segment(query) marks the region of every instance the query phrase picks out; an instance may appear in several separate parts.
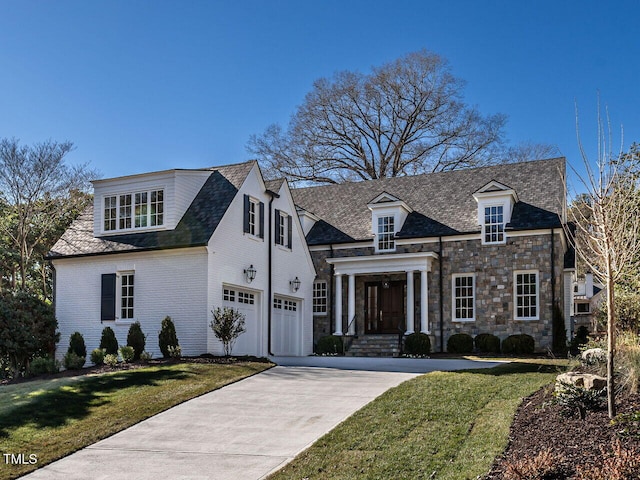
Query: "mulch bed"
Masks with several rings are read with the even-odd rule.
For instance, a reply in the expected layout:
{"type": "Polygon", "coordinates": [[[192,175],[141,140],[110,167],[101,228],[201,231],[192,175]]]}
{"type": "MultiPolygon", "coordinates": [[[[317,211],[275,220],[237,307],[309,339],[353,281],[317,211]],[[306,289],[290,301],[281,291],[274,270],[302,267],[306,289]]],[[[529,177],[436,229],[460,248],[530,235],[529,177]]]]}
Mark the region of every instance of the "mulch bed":
{"type": "MultiPolygon", "coordinates": [[[[640,479],[640,468],[634,468],[617,476],[600,470],[607,462],[607,458],[614,455],[614,442],[619,441],[622,448],[633,458],[632,462],[640,463],[640,422],[628,422],[624,425],[611,423],[606,410],[588,412],[585,420],[581,420],[577,413],[570,416],[563,415],[561,407],[552,403],[552,387],[545,387],[524,400],[517,412],[512,425],[507,449],[495,462],[489,474],[483,480],[539,479],[543,480],[566,479],[576,480],[583,479],[640,479]],[[580,472],[582,470],[600,472],[593,477],[580,472]],[[629,432],[622,433],[625,425],[629,432]],[[532,471],[525,475],[527,469],[532,471]]],[[[616,398],[617,414],[640,412],[640,394],[616,398]]],[[[618,450],[618,459],[622,456],[618,450]]]]}
{"type": "Polygon", "coordinates": [[[20,383],[36,380],[42,380],[67,377],[72,377],[135,369],[146,367],[178,363],[222,364],[232,364],[250,362],[270,363],[268,359],[262,357],[244,356],[228,357],[205,354],[198,357],[182,357],[179,359],[167,358],[169,359],[154,359],[144,362],[140,361],[129,363],[120,363],[117,367],[113,368],[106,365],[86,367],[79,370],[65,370],[52,374],[46,374],[28,377],[19,377],[11,379],[4,379],[0,380],[0,385],[20,383]]]}

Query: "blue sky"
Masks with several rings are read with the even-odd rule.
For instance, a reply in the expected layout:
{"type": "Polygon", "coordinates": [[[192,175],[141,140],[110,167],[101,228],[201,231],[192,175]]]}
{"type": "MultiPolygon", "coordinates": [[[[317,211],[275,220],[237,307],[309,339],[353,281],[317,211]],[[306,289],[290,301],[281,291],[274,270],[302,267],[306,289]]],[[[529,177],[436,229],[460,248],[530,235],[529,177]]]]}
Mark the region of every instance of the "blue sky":
{"type": "Polygon", "coordinates": [[[152,0],[69,1],[0,0],[0,137],[15,137],[28,144],[48,139],[73,141],[76,148],[68,158],[71,163],[89,162],[104,178],[169,168],[198,168],[248,160],[246,145],[251,134],[260,134],[271,122],[285,125],[316,79],[343,70],[365,71],[423,47],[448,58],[454,74],[466,81],[465,100],[487,114],[502,112],[509,117],[506,132],[509,142],[532,141],[556,145],[571,163],[580,163],[576,137],[575,108],[578,104],[582,139],[589,154],[596,157],[597,96],[608,107],[616,149],[620,144],[620,126],[624,124],[624,146],[640,141],[640,41],[637,24],[640,13],[640,1],[616,1],[410,0],[176,1],[152,0]]]}

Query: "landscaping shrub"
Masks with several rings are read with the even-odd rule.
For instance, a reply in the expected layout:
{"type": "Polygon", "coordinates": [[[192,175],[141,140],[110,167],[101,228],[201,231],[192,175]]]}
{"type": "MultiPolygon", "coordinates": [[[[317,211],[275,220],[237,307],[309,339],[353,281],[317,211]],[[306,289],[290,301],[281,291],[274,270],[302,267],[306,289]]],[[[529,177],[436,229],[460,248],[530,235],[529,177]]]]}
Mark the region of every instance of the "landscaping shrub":
{"type": "Polygon", "coordinates": [[[640,469],[640,456],[637,455],[637,451],[632,447],[628,448],[623,446],[620,440],[616,439],[611,446],[600,446],[602,457],[602,461],[596,465],[586,465],[578,464],[576,467],[577,478],[584,480],[618,480],[638,478],[638,472],[640,469]]]}
{"type": "Polygon", "coordinates": [[[513,354],[517,355],[528,354],[533,354],[535,349],[535,341],[530,335],[524,334],[519,334],[515,335],[511,335],[502,341],[502,354],[513,354]]]}
{"type": "Polygon", "coordinates": [[[131,346],[124,346],[120,347],[119,351],[124,363],[128,363],[132,362],[135,358],[135,351],[133,347],[131,346]]]}
{"type": "Polygon", "coordinates": [[[431,346],[430,339],[428,335],[423,333],[414,333],[409,335],[405,338],[404,349],[404,353],[411,355],[426,355],[430,354],[431,350],[431,346]]]}
{"type": "Polygon", "coordinates": [[[139,360],[141,355],[144,350],[146,341],[146,337],[143,333],[139,322],[135,322],[130,326],[127,337],[127,346],[132,347],[134,351],[134,355],[133,360],[139,360]]]}
{"type": "Polygon", "coordinates": [[[117,355],[119,346],[117,339],[114,332],[112,328],[107,326],[103,329],[100,344],[100,349],[104,349],[106,354],[113,354],[117,355]]]}
{"type": "Polygon", "coordinates": [[[169,356],[172,358],[180,358],[181,356],[181,347],[178,345],[174,346],[169,346],[168,349],[169,356]]]}
{"type": "Polygon", "coordinates": [[[70,336],[70,340],[69,345],[67,352],[70,353],[75,353],[79,357],[85,357],[86,359],[87,353],[85,343],[83,337],[81,333],[76,331],[70,336]]]}
{"type": "Polygon", "coordinates": [[[581,349],[584,345],[588,344],[589,340],[588,329],[584,326],[580,326],[570,344],[570,353],[575,356],[579,354],[581,349]]]}
{"type": "Polygon", "coordinates": [[[500,353],[500,341],[499,337],[489,333],[484,333],[477,335],[474,339],[475,348],[482,353],[500,353]]]}
{"type": "Polygon", "coordinates": [[[14,294],[8,293],[0,295],[0,359],[2,359],[3,369],[1,373],[5,376],[16,376],[24,372],[32,357],[52,355],[55,350],[55,345],[59,339],[59,333],[56,332],[57,323],[52,305],[26,293],[21,292],[14,294]]]}
{"type": "Polygon", "coordinates": [[[211,311],[213,319],[209,324],[216,338],[222,342],[224,350],[225,356],[230,355],[235,342],[240,335],[246,331],[245,326],[245,316],[238,310],[227,307],[221,308],[219,307],[211,311]]]}
{"type": "Polygon", "coordinates": [[[329,354],[343,354],[343,341],[341,336],[328,335],[320,338],[317,343],[316,348],[316,353],[320,355],[329,354]]]}
{"type": "Polygon", "coordinates": [[[35,357],[30,363],[28,371],[30,375],[38,375],[50,373],[55,373],[59,371],[59,364],[54,358],[48,357],[35,357]]]}
{"type": "Polygon", "coordinates": [[[74,352],[68,352],[64,357],[63,363],[66,369],[72,370],[76,370],[81,369],[84,365],[86,361],[86,357],[79,356],[74,352]]]}
{"type": "Polygon", "coordinates": [[[153,358],[153,354],[149,352],[145,351],[140,355],[140,360],[144,362],[147,362],[153,358]]]}
{"type": "Polygon", "coordinates": [[[94,365],[99,366],[103,364],[104,362],[105,354],[105,350],[98,348],[99,349],[94,349],[91,353],[91,361],[94,365]]]}
{"type": "Polygon", "coordinates": [[[469,335],[465,333],[460,333],[452,335],[448,340],[447,343],[447,352],[452,353],[471,353],[473,350],[473,338],[469,335]]]}
{"type": "Polygon", "coordinates": [[[516,480],[540,480],[561,478],[563,457],[557,454],[550,449],[544,449],[534,456],[526,456],[520,459],[511,461],[505,464],[505,478],[516,480]]]}
{"type": "Polygon", "coordinates": [[[173,346],[178,346],[179,344],[174,324],[170,316],[166,316],[163,320],[161,324],[161,329],[158,336],[159,342],[159,347],[161,351],[164,358],[167,358],[171,356],[169,352],[168,347],[173,346]]]}
{"type": "Polygon", "coordinates": [[[118,355],[116,354],[106,354],[104,358],[104,363],[109,366],[109,367],[114,368],[118,365],[118,355]]]}
{"type": "Polygon", "coordinates": [[[590,390],[570,383],[561,382],[561,388],[554,390],[554,402],[562,407],[561,413],[566,416],[571,416],[577,411],[581,419],[584,420],[588,411],[594,411],[604,408],[606,401],[606,388],[599,390],[594,389],[590,390]]]}
{"type": "Polygon", "coordinates": [[[552,352],[556,355],[564,357],[567,355],[567,333],[565,325],[563,313],[559,305],[555,304],[553,307],[552,326],[552,352]]]}
{"type": "Polygon", "coordinates": [[[640,389],[640,337],[628,331],[626,332],[621,332],[617,335],[616,342],[617,351],[616,356],[617,367],[616,369],[620,379],[619,382],[620,386],[629,393],[634,394],[638,393],[640,389]]]}

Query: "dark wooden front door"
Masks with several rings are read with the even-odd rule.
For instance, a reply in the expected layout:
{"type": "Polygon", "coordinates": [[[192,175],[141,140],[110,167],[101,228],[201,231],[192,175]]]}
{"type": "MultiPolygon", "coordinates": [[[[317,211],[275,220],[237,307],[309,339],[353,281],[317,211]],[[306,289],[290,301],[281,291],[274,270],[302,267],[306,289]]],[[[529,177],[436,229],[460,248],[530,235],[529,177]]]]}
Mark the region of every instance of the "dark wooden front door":
{"type": "Polygon", "coordinates": [[[400,328],[404,328],[405,316],[405,306],[404,297],[405,281],[395,281],[389,282],[387,286],[383,286],[383,282],[370,282],[365,284],[365,333],[398,333],[400,328]]]}

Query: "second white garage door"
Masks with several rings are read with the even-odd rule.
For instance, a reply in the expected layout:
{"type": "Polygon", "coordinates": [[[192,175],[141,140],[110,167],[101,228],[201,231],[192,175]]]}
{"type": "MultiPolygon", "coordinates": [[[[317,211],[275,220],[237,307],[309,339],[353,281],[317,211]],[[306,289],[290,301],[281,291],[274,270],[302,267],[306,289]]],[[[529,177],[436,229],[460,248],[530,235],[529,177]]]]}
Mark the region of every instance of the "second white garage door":
{"type": "Polygon", "coordinates": [[[272,350],[274,355],[287,356],[299,355],[299,335],[300,301],[275,296],[273,305],[272,326],[272,350]]]}

